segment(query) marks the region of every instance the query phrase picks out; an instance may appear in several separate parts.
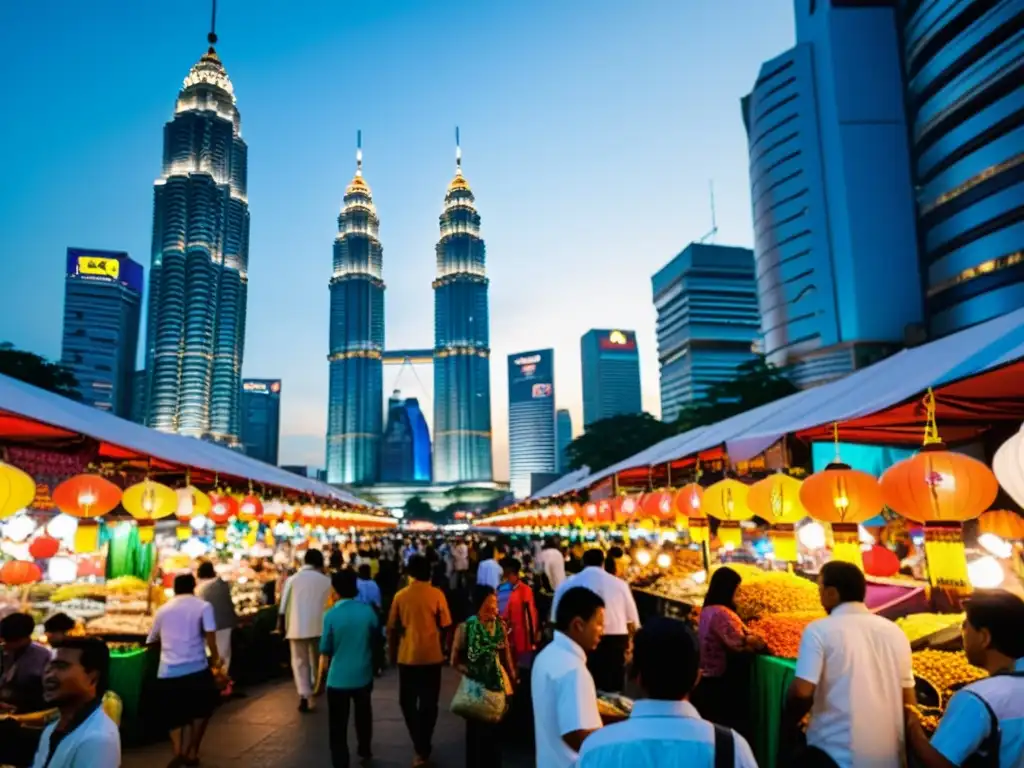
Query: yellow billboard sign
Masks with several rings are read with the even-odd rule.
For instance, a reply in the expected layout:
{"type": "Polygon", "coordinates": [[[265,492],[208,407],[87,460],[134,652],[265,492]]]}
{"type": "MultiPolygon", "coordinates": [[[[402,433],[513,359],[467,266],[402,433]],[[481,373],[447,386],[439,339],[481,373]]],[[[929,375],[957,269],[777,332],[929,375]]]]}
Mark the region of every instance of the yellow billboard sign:
{"type": "Polygon", "coordinates": [[[120,268],[120,263],[118,259],[81,256],[78,259],[78,273],[82,275],[87,275],[104,277],[116,280],[119,276],[120,268]]]}

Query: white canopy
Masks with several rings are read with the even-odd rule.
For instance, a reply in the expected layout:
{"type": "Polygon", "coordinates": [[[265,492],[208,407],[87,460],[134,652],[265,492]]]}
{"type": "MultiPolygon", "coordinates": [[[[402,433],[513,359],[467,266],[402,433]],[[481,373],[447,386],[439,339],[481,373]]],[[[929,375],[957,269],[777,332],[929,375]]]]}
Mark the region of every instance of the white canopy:
{"type": "Polygon", "coordinates": [[[572,488],[581,480],[588,476],[590,473],[589,467],[584,466],[565,475],[559,478],[531,496],[531,498],[540,499],[547,498],[560,495],[567,490],[572,488]]]}
{"type": "Polygon", "coordinates": [[[0,374],[0,415],[6,413],[79,434],[134,452],[186,468],[192,468],[312,495],[354,505],[369,505],[351,494],[325,483],[300,476],[212,443],[180,435],[163,433],[134,423],[51,392],[37,388],[0,374]]]}

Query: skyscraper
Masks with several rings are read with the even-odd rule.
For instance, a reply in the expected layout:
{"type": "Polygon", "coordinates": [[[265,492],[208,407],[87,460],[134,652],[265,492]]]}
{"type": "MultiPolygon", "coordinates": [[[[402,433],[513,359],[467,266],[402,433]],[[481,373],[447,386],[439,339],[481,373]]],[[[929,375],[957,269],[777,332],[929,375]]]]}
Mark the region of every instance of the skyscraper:
{"type": "Polygon", "coordinates": [[[143,267],[129,258],[128,253],[67,248],[67,260],[61,364],[73,373],[78,382],[78,390],[83,402],[125,418],[132,416],[133,380],[137,350],[142,296],[143,267]]]}
{"type": "Polygon", "coordinates": [[[1024,5],[1018,0],[981,1],[926,0],[902,3],[904,56],[922,256],[928,326],[932,336],[946,335],[1024,306],[1024,154],[1024,87],[1024,5]]]}
{"type": "Polygon", "coordinates": [[[894,1],[865,3],[795,0],[796,47],[763,64],[751,93],[741,103],[747,131],[758,294],[765,354],[768,362],[785,368],[796,385],[803,387],[824,383],[877,360],[902,345],[907,327],[921,322],[920,286],[905,112],[903,101],[894,1]]]}
{"type": "Polygon", "coordinates": [[[440,221],[440,239],[436,246],[437,276],[433,283],[435,294],[434,389],[434,482],[491,481],[493,476],[489,368],[488,280],[485,269],[485,244],[480,235],[480,216],[475,207],[475,198],[461,169],[461,149],[456,130],[456,174],[448,188],[440,221]]]}
{"type": "Polygon", "coordinates": [[[369,188],[362,175],[361,131],[357,135],[356,172],[344,195],[333,252],[333,273],[330,283],[330,365],[327,444],[327,476],[330,483],[368,485],[378,480],[383,414],[384,286],[382,270],[382,248],[379,237],[379,221],[369,188]]]}
{"type": "Polygon", "coordinates": [[[558,409],[556,412],[556,464],[557,466],[556,471],[560,474],[568,471],[568,463],[567,450],[573,439],[572,424],[572,420],[570,411],[566,409],[558,409]]]}
{"type": "Polygon", "coordinates": [[[681,407],[699,399],[711,385],[733,379],[739,366],[755,358],[751,348],[759,337],[759,317],[753,252],[747,248],[692,243],[652,277],[654,302],[657,313],[657,337],[660,372],[661,413],[663,421],[675,421],[681,407]]]}
{"type": "Polygon", "coordinates": [[[173,118],[165,125],[162,173],[155,183],[153,247],[150,277],[146,356],[148,376],[147,423],[160,431],[173,432],[239,446],[239,407],[246,309],[249,226],[247,195],[247,147],[241,136],[241,122],[231,81],[215,50],[216,35],[212,29],[208,37],[210,47],[189,72],[178,95],[173,118]]]}
{"type": "Polygon", "coordinates": [[[554,473],[556,469],[555,411],[553,369],[553,350],[548,349],[508,355],[510,486],[515,498],[525,498],[531,494],[531,475],[535,473],[554,473]]]}
{"type": "Polygon", "coordinates": [[[279,458],[280,408],[281,380],[247,379],[242,381],[242,440],[246,455],[276,466],[279,458]]]}
{"type": "Polygon", "coordinates": [[[381,449],[381,466],[380,481],[388,483],[430,482],[432,469],[430,435],[425,419],[416,398],[403,399],[397,389],[389,400],[388,417],[381,449]]]}
{"type": "Polygon", "coordinates": [[[634,331],[604,330],[595,330],[587,332],[581,339],[581,351],[583,398],[583,417],[584,429],[595,422],[618,415],[642,413],[639,355],[634,331]]]}

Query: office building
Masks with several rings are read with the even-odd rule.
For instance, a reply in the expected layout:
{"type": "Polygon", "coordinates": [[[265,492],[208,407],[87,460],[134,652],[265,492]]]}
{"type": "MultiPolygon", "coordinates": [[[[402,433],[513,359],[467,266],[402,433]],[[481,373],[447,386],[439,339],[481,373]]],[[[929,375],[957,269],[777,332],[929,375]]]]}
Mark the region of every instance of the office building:
{"type": "Polygon", "coordinates": [[[137,424],[146,425],[146,407],[147,385],[148,377],[145,369],[141,369],[134,371],[132,381],[132,387],[131,420],[137,424]]]}
{"type": "Polygon", "coordinates": [[[125,418],[131,417],[134,373],[138,341],[142,293],[143,267],[130,259],[127,253],[71,248],[67,252],[61,364],[75,376],[82,402],[125,418]]]}
{"type": "Polygon", "coordinates": [[[1017,0],[924,0],[902,3],[904,57],[921,248],[928,330],[932,336],[946,335],[1024,306],[1024,86],[1024,4],[1017,0]]]}
{"type": "Polygon", "coordinates": [[[661,412],[663,421],[675,421],[681,407],[700,399],[710,386],[733,378],[738,367],[754,358],[752,347],[759,339],[760,317],[758,307],[753,252],[747,248],[692,243],[652,277],[654,303],[657,313],[657,338],[660,373],[661,412]]]}
{"type": "Polygon", "coordinates": [[[249,237],[249,213],[247,199],[247,147],[241,135],[241,121],[232,84],[214,47],[217,37],[211,29],[208,50],[190,70],[179,93],[172,118],[164,127],[163,166],[154,188],[153,252],[150,273],[146,356],[148,425],[158,430],[207,439],[237,447],[240,440],[240,402],[246,308],[249,237]]]}
{"type": "Polygon", "coordinates": [[[573,439],[573,434],[571,412],[567,409],[558,409],[556,412],[556,470],[558,474],[563,474],[568,471],[568,461],[567,450],[573,439]]]}
{"type": "Polygon", "coordinates": [[[369,484],[378,480],[383,414],[384,286],[382,268],[382,248],[379,237],[379,221],[369,187],[362,175],[361,132],[357,137],[356,172],[345,192],[333,249],[333,272],[330,284],[330,324],[329,389],[326,468],[329,482],[341,484],[369,484]]]}
{"type": "Polygon", "coordinates": [[[272,465],[277,465],[279,457],[280,412],[281,380],[247,379],[242,382],[241,406],[242,410],[242,440],[245,453],[251,457],[272,465]]]}
{"type": "Polygon", "coordinates": [[[318,480],[322,482],[326,482],[326,470],[306,465],[282,465],[281,469],[303,477],[318,480]]]}
{"type": "Polygon", "coordinates": [[[581,338],[581,351],[583,398],[583,421],[585,429],[595,422],[618,415],[642,413],[642,407],[639,358],[635,333],[631,331],[613,330],[590,330],[581,338]]]}
{"type": "Polygon", "coordinates": [[[436,248],[437,276],[433,283],[435,295],[434,387],[434,482],[451,483],[489,481],[493,478],[489,366],[488,282],[485,266],[485,245],[480,233],[481,218],[475,207],[475,198],[461,169],[461,149],[456,133],[456,173],[448,188],[440,221],[440,238],[436,248]]]}
{"type": "Polygon", "coordinates": [[[431,481],[432,463],[430,434],[417,398],[402,398],[397,389],[389,400],[387,425],[384,432],[381,448],[381,464],[380,481],[384,483],[427,483],[431,481]]]}
{"type": "Polygon", "coordinates": [[[535,473],[554,473],[556,468],[555,414],[553,350],[548,349],[509,355],[508,359],[510,487],[515,498],[525,498],[531,494],[531,475],[535,473]]]}
{"type": "Polygon", "coordinates": [[[794,383],[804,388],[832,380],[884,357],[902,345],[908,331],[922,322],[922,308],[911,178],[894,2],[849,3],[799,0],[795,3],[796,46],[762,65],[752,91],[741,103],[747,132],[758,295],[766,360],[786,369],[794,383]]]}

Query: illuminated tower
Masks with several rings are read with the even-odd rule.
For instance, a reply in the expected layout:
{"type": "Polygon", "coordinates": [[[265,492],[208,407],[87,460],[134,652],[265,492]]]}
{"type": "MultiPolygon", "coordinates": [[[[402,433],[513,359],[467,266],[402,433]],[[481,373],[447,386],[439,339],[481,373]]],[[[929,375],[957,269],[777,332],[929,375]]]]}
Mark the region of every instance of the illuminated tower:
{"type": "Polygon", "coordinates": [[[330,284],[330,365],[326,466],[328,482],[361,485],[377,482],[382,429],[383,401],[382,355],[384,348],[384,283],[382,277],[382,248],[379,238],[379,221],[369,188],[362,176],[361,132],[357,132],[356,174],[345,191],[333,253],[333,272],[330,284]]]}
{"type": "Polygon", "coordinates": [[[459,134],[456,128],[456,174],[448,188],[440,221],[440,239],[436,247],[437,276],[433,284],[435,294],[434,392],[434,482],[490,481],[493,476],[492,460],[489,361],[488,282],[485,272],[485,245],[480,235],[480,217],[474,205],[475,198],[462,172],[459,134]]]}
{"type": "Polygon", "coordinates": [[[208,50],[190,70],[177,99],[173,118],[165,125],[162,173],[155,183],[153,233],[146,350],[146,422],[153,428],[239,446],[241,376],[246,308],[249,225],[247,198],[247,147],[240,134],[241,125],[232,84],[214,48],[217,39],[212,22],[208,50]]]}

